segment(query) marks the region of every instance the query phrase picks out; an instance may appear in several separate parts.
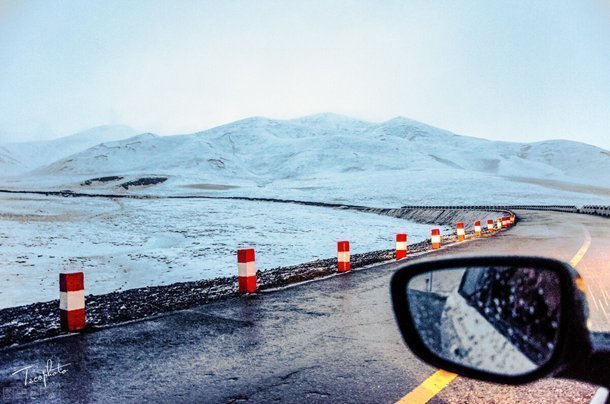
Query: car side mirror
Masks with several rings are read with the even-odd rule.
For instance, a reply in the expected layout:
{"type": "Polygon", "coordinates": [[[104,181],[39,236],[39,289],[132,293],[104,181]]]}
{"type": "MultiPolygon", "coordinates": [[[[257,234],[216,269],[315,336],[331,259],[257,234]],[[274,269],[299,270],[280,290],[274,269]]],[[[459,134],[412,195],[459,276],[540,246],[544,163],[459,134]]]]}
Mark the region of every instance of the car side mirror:
{"type": "Polygon", "coordinates": [[[578,285],[583,285],[576,271],[568,265],[556,260],[530,257],[475,257],[420,262],[406,265],[397,271],[391,282],[392,299],[398,324],[406,343],[413,352],[425,361],[440,368],[466,376],[495,382],[519,384],[557,373],[583,355],[588,355],[591,350],[586,323],[586,303],[578,285]]]}

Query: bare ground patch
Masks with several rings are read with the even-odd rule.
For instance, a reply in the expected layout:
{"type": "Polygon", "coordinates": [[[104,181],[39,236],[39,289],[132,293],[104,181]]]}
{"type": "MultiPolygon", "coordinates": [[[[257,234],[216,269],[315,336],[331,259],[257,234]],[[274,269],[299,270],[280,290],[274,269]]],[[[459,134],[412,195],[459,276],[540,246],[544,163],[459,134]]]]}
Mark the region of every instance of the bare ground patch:
{"type": "Polygon", "coordinates": [[[550,189],[554,189],[564,191],[580,193],[610,197],[610,188],[591,185],[580,184],[555,180],[518,177],[505,177],[508,179],[515,182],[527,183],[542,186],[550,189]]]}
{"type": "Polygon", "coordinates": [[[203,183],[199,184],[192,184],[184,185],[185,188],[199,189],[206,190],[227,190],[237,188],[239,188],[239,186],[224,184],[216,184],[203,183]]]}

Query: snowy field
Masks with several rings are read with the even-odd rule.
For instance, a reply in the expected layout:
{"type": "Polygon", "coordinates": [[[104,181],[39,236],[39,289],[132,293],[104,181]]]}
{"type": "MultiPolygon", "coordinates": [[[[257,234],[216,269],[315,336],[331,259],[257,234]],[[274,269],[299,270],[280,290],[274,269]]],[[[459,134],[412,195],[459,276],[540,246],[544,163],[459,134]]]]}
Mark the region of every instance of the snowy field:
{"type": "Polygon", "coordinates": [[[465,205],[526,204],[607,205],[610,198],[610,188],[599,187],[549,180],[499,178],[488,174],[456,170],[397,170],[369,173],[345,173],[312,180],[287,180],[263,186],[253,187],[244,186],[223,190],[202,190],[179,185],[183,178],[170,178],[166,184],[133,192],[152,195],[164,194],[222,196],[249,196],[351,204],[375,207],[393,208],[408,205],[465,205]]]}
{"type": "MultiPolygon", "coordinates": [[[[432,227],[389,217],[343,210],[288,204],[222,200],[143,200],[0,195],[0,280],[5,287],[0,288],[0,309],[58,298],[58,273],[63,270],[85,271],[86,294],[101,294],[118,290],[237,275],[236,248],[241,247],[255,247],[257,256],[257,267],[261,269],[292,265],[317,259],[335,257],[337,240],[350,240],[352,253],[394,248],[394,233],[408,232],[410,244],[424,240],[432,227]]],[[[452,229],[444,228],[443,233],[449,233],[452,229]]]]}

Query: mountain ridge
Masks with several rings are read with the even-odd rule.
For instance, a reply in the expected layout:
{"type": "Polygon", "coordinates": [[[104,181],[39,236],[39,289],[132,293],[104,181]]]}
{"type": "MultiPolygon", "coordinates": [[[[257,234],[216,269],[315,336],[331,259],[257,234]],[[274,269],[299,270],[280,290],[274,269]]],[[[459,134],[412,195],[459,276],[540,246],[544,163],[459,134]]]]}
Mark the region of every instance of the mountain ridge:
{"type": "Polygon", "coordinates": [[[600,148],[580,142],[561,140],[521,143],[491,140],[460,135],[403,117],[398,117],[379,123],[368,122],[328,113],[285,120],[251,117],[190,134],[167,136],[145,133],[118,140],[108,140],[3,182],[12,188],[75,189],[83,191],[83,184],[104,192],[168,194],[211,192],[235,195],[253,195],[342,201],[358,203],[386,203],[391,206],[397,203],[432,201],[440,203],[463,201],[470,203],[502,199],[504,203],[531,200],[559,202],[576,197],[588,203],[610,195],[610,176],[602,174],[610,172],[610,153],[600,148]],[[124,189],[114,182],[86,181],[94,178],[114,176],[142,185],[124,189]]]}
{"type": "Polygon", "coordinates": [[[255,180],[263,176],[267,182],[282,178],[308,178],[338,172],[449,168],[508,175],[514,170],[522,178],[524,163],[529,171],[537,173],[536,178],[550,178],[556,175],[581,176],[592,169],[590,155],[599,155],[593,163],[610,168],[610,160],[603,149],[583,143],[563,140],[526,143],[495,141],[460,135],[419,122],[400,117],[379,123],[371,123],[332,114],[317,114],[301,118],[286,120],[252,117],[190,134],[170,136],[140,135],[124,140],[105,142],[47,166],[36,173],[67,173],[89,175],[95,173],[114,174],[158,171],[158,175],[185,175],[216,179],[220,177],[255,180]]]}

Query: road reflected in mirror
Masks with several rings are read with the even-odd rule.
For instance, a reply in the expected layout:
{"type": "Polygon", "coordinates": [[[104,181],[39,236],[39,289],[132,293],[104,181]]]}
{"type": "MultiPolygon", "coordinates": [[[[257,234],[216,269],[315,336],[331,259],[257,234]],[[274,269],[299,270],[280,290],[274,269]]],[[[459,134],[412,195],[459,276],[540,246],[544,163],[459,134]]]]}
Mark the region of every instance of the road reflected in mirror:
{"type": "Polygon", "coordinates": [[[499,267],[469,267],[427,272],[414,277],[409,283],[407,293],[411,314],[416,328],[423,341],[432,352],[446,360],[472,368],[503,375],[519,375],[533,371],[548,362],[556,347],[559,334],[561,296],[558,276],[553,271],[533,268],[499,267]]]}

